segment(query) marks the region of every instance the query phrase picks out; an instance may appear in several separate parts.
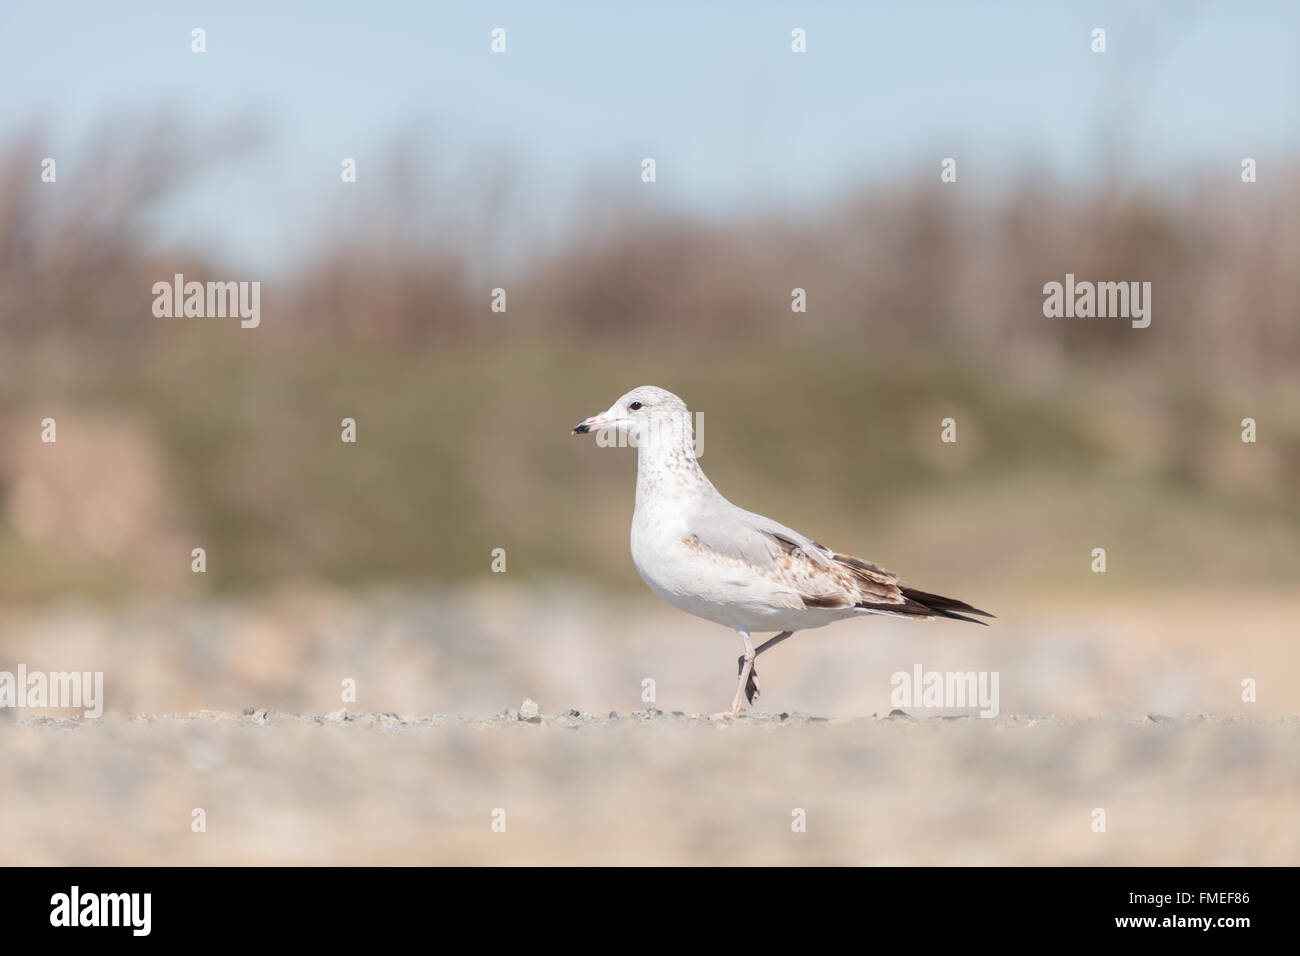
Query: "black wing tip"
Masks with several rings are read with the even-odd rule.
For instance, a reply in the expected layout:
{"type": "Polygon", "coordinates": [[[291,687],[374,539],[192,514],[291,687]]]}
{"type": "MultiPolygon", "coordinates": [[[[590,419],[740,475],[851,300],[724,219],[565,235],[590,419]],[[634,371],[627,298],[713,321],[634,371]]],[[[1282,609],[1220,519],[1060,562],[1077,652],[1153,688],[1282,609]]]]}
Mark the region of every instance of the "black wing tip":
{"type": "Polygon", "coordinates": [[[987,626],[987,622],[966,616],[972,614],[996,620],[995,615],[972,606],[965,602],[911,588],[905,587],[900,590],[905,597],[927,608],[937,616],[987,626]]]}
{"type": "MultiPolygon", "coordinates": [[[[942,618],[963,621],[984,626],[988,626],[988,622],[961,614],[954,613],[949,611],[936,609],[934,612],[937,616],[942,618]]],[[[974,612],[978,614],[984,612],[974,612]]],[[[984,615],[990,617],[994,615],[984,615]]]]}

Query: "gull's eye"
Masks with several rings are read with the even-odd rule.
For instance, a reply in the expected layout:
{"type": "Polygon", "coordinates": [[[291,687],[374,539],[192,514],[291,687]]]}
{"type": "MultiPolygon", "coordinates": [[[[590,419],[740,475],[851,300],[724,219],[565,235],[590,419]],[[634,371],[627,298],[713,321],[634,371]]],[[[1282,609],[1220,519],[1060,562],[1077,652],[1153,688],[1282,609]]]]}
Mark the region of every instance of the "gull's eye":
{"type": "Polygon", "coordinates": [[[637,401],[630,404],[629,408],[634,411],[642,408],[644,403],[637,401]]]}

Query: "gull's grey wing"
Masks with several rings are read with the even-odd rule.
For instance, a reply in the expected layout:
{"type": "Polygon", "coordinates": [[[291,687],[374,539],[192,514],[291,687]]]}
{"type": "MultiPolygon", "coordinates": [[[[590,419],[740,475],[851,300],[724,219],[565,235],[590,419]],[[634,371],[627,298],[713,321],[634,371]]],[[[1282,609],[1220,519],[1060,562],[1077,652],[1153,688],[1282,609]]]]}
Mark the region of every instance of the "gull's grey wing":
{"type": "Polygon", "coordinates": [[[805,535],[760,515],[740,509],[723,500],[711,503],[693,516],[687,543],[769,579],[774,584],[792,591],[806,608],[841,608],[888,609],[915,616],[932,613],[907,600],[898,584],[897,576],[875,565],[847,555],[838,554],[805,535]]]}
{"type": "Polygon", "coordinates": [[[802,553],[816,567],[829,568],[832,555],[831,551],[808,537],[761,515],[746,511],[720,499],[699,510],[691,519],[691,529],[702,545],[724,556],[735,558],[761,569],[772,567],[782,554],[802,553]]]}
{"type": "Polygon", "coordinates": [[[759,575],[789,594],[791,605],[811,609],[857,609],[868,612],[918,619],[947,618],[985,624],[967,615],[994,616],[961,601],[901,585],[896,575],[879,566],[849,555],[838,553],[788,527],[719,499],[697,513],[686,543],[751,575],[759,575]]]}

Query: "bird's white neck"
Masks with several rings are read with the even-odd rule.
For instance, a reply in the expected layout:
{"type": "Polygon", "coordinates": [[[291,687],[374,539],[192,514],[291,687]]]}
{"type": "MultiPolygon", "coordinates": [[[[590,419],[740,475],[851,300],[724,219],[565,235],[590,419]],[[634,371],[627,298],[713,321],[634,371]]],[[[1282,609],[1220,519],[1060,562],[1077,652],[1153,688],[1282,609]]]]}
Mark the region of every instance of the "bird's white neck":
{"type": "Polygon", "coordinates": [[[638,469],[636,499],[638,511],[649,500],[662,501],[690,496],[696,497],[717,494],[714,488],[697,461],[689,419],[655,431],[649,438],[638,440],[638,469]]]}

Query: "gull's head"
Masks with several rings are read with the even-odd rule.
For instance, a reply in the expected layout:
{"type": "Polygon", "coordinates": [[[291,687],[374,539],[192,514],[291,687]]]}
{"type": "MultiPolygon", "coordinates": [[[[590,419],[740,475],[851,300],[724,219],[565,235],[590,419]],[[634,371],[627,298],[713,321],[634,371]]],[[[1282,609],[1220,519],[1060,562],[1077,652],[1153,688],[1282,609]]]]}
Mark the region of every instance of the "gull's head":
{"type": "Polygon", "coordinates": [[[689,435],[690,418],[687,406],[678,396],[664,389],[653,386],[640,386],[622,395],[605,411],[584,420],[573,428],[572,434],[584,434],[604,431],[612,435],[625,436],[632,444],[640,444],[659,434],[689,435]]]}

